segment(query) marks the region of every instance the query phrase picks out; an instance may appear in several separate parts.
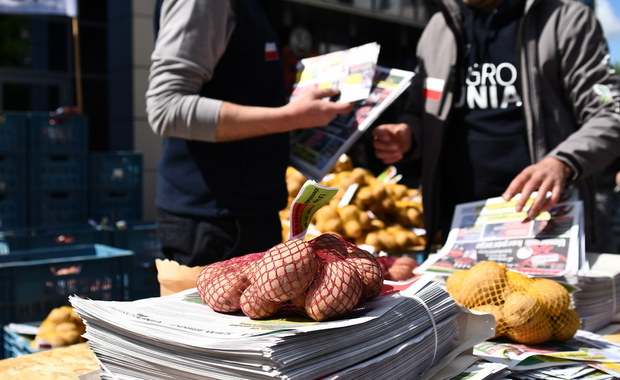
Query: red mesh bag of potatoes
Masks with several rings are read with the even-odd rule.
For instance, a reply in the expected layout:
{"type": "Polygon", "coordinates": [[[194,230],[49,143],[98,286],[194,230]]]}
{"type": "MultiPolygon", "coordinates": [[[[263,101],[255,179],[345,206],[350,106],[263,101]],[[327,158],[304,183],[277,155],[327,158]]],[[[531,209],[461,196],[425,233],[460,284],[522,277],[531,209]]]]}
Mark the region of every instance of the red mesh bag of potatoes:
{"type": "Polygon", "coordinates": [[[532,278],[517,272],[507,270],[505,265],[486,260],[467,270],[456,271],[446,279],[446,289],[457,303],[467,308],[493,314],[496,320],[496,338],[505,337],[522,344],[539,344],[551,341],[561,342],[571,339],[582,324],[577,313],[572,306],[570,294],[559,282],[545,278],[532,278]]]}
{"type": "Polygon", "coordinates": [[[242,311],[247,316],[254,319],[267,318],[279,313],[297,314],[307,316],[317,321],[335,317],[350,311],[362,301],[375,297],[379,292],[383,283],[381,268],[373,255],[333,234],[324,234],[310,241],[294,239],[281,243],[262,253],[252,254],[208,265],[202,270],[197,280],[197,287],[203,301],[215,311],[224,312],[242,311]]]}
{"type": "Polygon", "coordinates": [[[265,254],[261,253],[254,253],[239,257],[235,257],[228,260],[213,263],[204,267],[197,277],[196,282],[197,289],[203,301],[215,311],[222,312],[234,312],[240,310],[240,299],[243,292],[250,284],[250,278],[255,270],[256,262],[265,254]]]}

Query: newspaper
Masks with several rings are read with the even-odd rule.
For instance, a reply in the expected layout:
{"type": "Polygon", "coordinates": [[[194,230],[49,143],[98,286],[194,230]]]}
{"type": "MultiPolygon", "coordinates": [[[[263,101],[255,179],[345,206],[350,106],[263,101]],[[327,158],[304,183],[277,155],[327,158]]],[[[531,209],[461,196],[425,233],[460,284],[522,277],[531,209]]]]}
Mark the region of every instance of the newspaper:
{"type": "Polygon", "coordinates": [[[413,72],[397,69],[392,69],[378,66],[373,76],[371,92],[367,97],[357,103],[349,114],[339,115],[326,126],[294,131],[291,136],[291,164],[308,178],[319,181],[333,168],[340,156],[348,151],[351,147],[383,112],[409,87],[413,76],[413,72]]]}
{"type": "Polygon", "coordinates": [[[547,377],[538,378],[550,378],[552,370],[555,378],[567,378],[576,379],[586,375],[589,380],[595,374],[604,378],[620,378],[620,345],[606,340],[600,335],[578,329],[573,339],[563,343],[550,343],[539,346],[531,346],[509,342],[491,341],[482,342],[474,346],[474,355],[490,362],[506,365],[513,373],[524,373],[528,371],[530,376],[534,373],[546,373],[547,377]]]}
{"type": "Polygon", "coordinates": [[[307,91],[319,88],[337,88],[340,92],[337,102],[348,103],[366,99],[370,94],[377,65],[380,47],[376,42],[366,44],[345,50],[336,51],[323,55],[301,59],[298,65],[298,79],[294,86],[291,98],[307,91]]]}
{"type": "MultiPolygon", "coordinates": [[[[457,270],[468,269],[481,261],[493,261],[505,264],[508,269],[520,272],[532,276],[554,277],[577,273],[585,258],[583,246],[583,206],[580,200],[567,200],[556,205],[550,211],[542,212],[533,219],[527,218],[526,207],[521,212],[515,212],[516,199],[505,201],[500,197],[480,201],[461,204],[456,206],[450,232],[446,242],[439,252],[420,266],[415,272],[420,273],[427,271],[447,275],[457,270]]],[[[525,203],[528,207],[533,201],[534,195],[525,203]]]]}
{"type": "Polygon", "coordinates": [[[494,322],[492,316],[472,313],[458,306],[436,282],[419,279],[406,284],[386,283],[381,296],[365,303],[341,319],[319,322],[296,318],[252,320],[239,313],[227,314],[214,312],[201,301],[195,288],[169,296],[126,302],[88,300],[73,296],[69,300],[87,325],[85,337],[100,363],[103,379],[154,378],[163,379],[196,378],[241,379],[308,378],[355,379],[374,373],[391,373],[397,378],[416,372],[418,378],[428,379],[464,352],[493,335],[494,322]]]}

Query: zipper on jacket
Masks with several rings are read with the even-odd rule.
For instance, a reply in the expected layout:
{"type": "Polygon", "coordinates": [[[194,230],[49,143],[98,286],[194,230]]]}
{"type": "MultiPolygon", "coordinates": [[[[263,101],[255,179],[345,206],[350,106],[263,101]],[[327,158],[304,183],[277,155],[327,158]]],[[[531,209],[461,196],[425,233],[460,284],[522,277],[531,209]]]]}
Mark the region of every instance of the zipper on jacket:
{"type": "Polygon", "coordinates": [[[518,31],[516,47],[517,51],[517,59],[518,71],[521,76],[521,94],[523,101],[522,111],[523,117],[526,123],[526,136],[528,140],[530,160],[532,164],[537,161],[538,153],[536,136],[538,131],[535,124],[533,114],[534,110],[533,103],[530,90],[532,81],[528,71],[523,69],[523,59],[525,62],[525,66],[529,67],[529,57],[526,46],[524,46],[523,37],[525,32],[524,27],[527,18],[530,12],[528,7],[526,6],[524,13],[520,21],[518,31]],[[531,133],[527,133],[528,125],[531,129],[531,133]],[[531,111],[527,111],[529,105],[531,111]]]}

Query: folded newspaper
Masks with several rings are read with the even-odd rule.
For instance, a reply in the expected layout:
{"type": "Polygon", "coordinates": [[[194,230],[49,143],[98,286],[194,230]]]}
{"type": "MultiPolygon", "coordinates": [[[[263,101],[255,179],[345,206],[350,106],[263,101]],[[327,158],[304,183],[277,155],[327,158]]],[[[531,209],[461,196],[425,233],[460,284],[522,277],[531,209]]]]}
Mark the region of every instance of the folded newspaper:
{"type": "Polygon", "coordinates": [[[472,364],[472,360],[454,361],[462,354],[494,334],[494,318],[487,314],[475,314],[457,306],[441,286],[431,281],[418,280],[405,284],[385,284],[382,295],[362,305],[343,318],[319,323],[302,319],[288,319],[252,320],[241,314],[217,314],[201,302],[195,288],[169,296],[127,302],[86,300],[73,295],[69,300],[87,325],[85,337],[100,363],[102,379],[177,379],[181,378],[204,379],[335,379],[392,378],[429,379],[453,362],[462,362],[462,368],[456,368],[446,379],[459,373],[472,364]]]}

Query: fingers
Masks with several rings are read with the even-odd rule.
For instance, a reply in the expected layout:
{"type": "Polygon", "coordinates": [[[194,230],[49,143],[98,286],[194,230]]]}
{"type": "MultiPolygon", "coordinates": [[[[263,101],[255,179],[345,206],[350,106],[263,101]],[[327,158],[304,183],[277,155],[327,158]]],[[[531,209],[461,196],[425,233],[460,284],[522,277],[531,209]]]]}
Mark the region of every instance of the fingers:
{"type": "Polygon", "coordinates": [[[377,127],[372,131],[373,139],[373,145],[376,157],[378,158],[387,164],[393,164],[403,159],[404,153],[408,151],[411,145],[411,138],[406,124],[385,124],[377,127]]]}
{"type": "Polygon", "coordinates": [[[330,98],[339,94],[340,92],[338,89],[334,88],[324,88],[320,89],[316,89],[312,91],[311,92],[314,98],[324,98],[328,97],[330,98]]]}
{"type": "Polygon", "coordinates": [[[570,174],[570,169],[562,162],[554,158],[548,157],[535,164],[529,166],[516,176],[502,195],[503,199],[507,201],[511,199],[517,194],[521,194],[520,198],[516,201],[515,210],[518,212],[522,211],[526,203],[535,191],[537,194],[528,210],[527,214],[528,218],[533,218],[543,211],[547,211],[557,204],[561,198],[561,194],[567,182],[567,178],[570,174]]]}
{"type": "Polygon", "coordinates": [[[339,114],[348,113],[352,111],[354,107],[355,103],[342,103],[330,102],[329,101],[328,106],[334,113],[339,114]]]}

